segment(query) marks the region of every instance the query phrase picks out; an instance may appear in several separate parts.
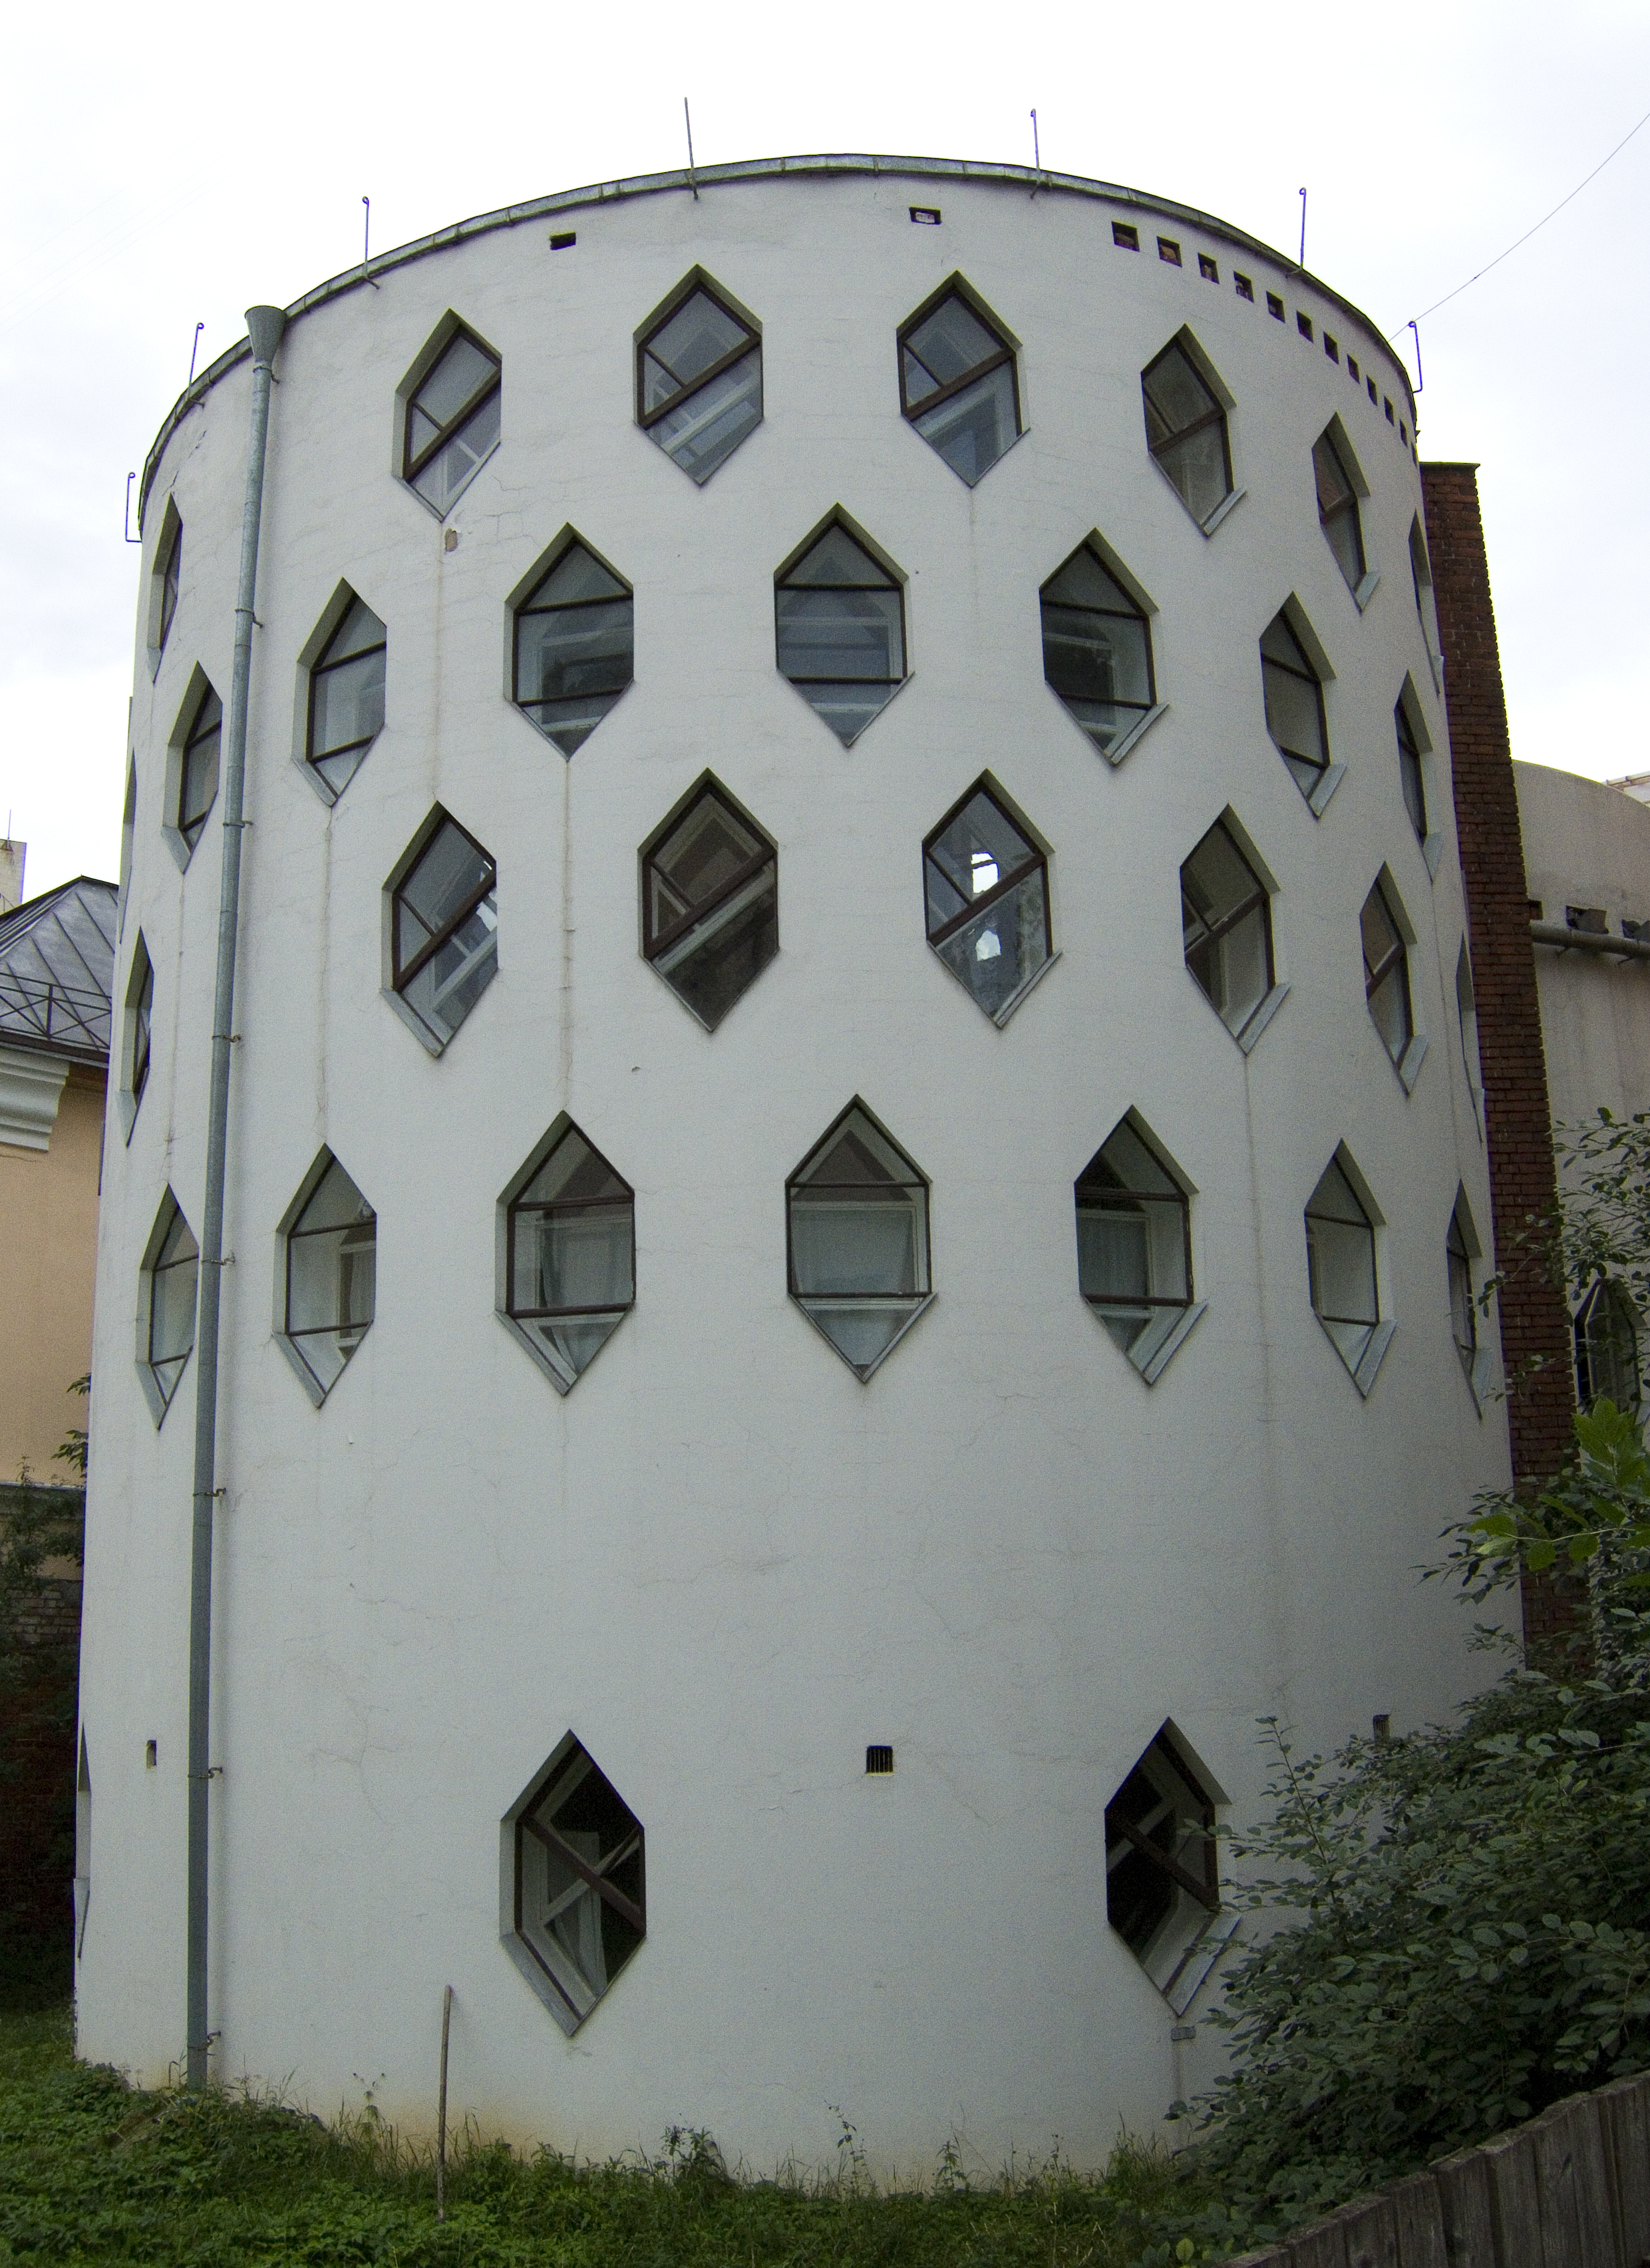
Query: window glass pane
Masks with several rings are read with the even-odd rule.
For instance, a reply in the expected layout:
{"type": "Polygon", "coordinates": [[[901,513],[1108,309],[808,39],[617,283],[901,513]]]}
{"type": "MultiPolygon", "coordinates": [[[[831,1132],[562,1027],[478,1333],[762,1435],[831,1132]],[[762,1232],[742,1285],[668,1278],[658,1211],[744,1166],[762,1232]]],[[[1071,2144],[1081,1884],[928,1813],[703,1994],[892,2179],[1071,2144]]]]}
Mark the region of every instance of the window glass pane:
{"type": "MultiPolygon", "coordinates": [[[[198,1271],[198,1248],[186,1220],[173,1204],[171,1220],[150,1272],[149,1356],[151,1364],[180,1364],[193,1346],[198,1271]]],[[[170,1387],[162,1381],[163,1392],[170,1394],[170,1387]]]]}
{"type": "Polygon", "coordinates": [[[904,677],[904,657],[901,593],[894,589],[825,590],[781,588],[777,594],[779,665],[781,673],[794,679],[898,681],[904,677]]]}
{"type": "Polygon", "coordinates": [[[732,453],[762,417],[760,350],[754,351],[689,394],[649,428],[650,436],[680,468],[701,484],[732,453]]]}
{"type": "Polygon", "coordinates": [[[1044,600],[1061,601],[1069,606],[1096,608],[1122,615],[1139,616],[1140,611],[1086,545],[1080,548],[1044,588],[1044,600]]]}
{"type": "Polygon", "coordinates": [[[630,683],[633,669],[634,601],[627,595],[617,601],[540,609],[521,615],[518,621],[517,698],[524,703],[576,698],[592,693],[620,693],[630,683]]]}
{"type": "Polygon", "coordinates": [[[1452,1329],[1457,1350],[1470,1374],[1477,1344],[1476,1307],[1473,1293],[1471,1263],[1457,1214],[1452,1214],[1447,1242],[1447,1262],[1452,1329]]]}
{"type": "Polygon", "coordinates": [[[1190,511],[1200,522],[1207,518],[1230,490],[1230,482],[1227,468],[1225,432],[1222,420],[1158,450],[1159,460],[1190,511]]]}
{"type": "Polygon", "coordinates": [[[927,846],[925,857],[939,873],[930,881],[950,885],[950,910],[941,915],[931,887],[930,914],[942,920],[994,886],[1027,860],[1040,854],[992,796],[983,791],[976,792],[964,807],[927,846]]]}
{"type": "Polygon", "coordinates": [[[688,912],[715,896],[766,844],[719,799],[708,793],[698,799],[683,820],[648,857],[652,887],[649,903],[649,934],[656,936],[688,912]]]}
{"type": "Polygon", "coordinates": [[[1008,449],[1019,433],[1012,366],[1006,364],[914,419],[917,431],[967,483],[973,485],[1008,449]]]}
{"type": "Polygon", "coordinates": [[[355,599],[323,652],[317,667],[338,662],[385,643],[386,634],[384,623],[358,597],[355,599]]]}
{"type": "Polygon", "coordinates": [[[576,541],[567,549],[523,603],[522,612],[535,608],[571,605],[594,600],[629,600],[630,594],[622,584],[604,567],[583,544],[576,541]]]}
{"type": "Polygon", "coordinates": [[[319,670],[312,677],[312,757],[319,757],[372,739],[381,728],[385,715],[385,654],[382,647],[319,670]]]}
{"type": "Polygon", "coordinates": [[[414,477],[413,486],[427,499],[443,512],[456,497],[499,438],[502,399],[496,390],[414,477]]]}
{"type": "Polygon", "coordinates": [[[654,409],[726,354],[732,352],[749,334],[747,328],[702,291],[696,291],[647,341],[649,366],[645,378],[644,409],[654,409]]]}
{"type": "Polygon", "coordinates": [[[1337,1162],[1331,1160],[1305,1210],[1310,1295],[1313,1307],[1331,1329],[1344,1358],[1353,1366],[1360,1359],[1373,1327],[1380,1319],[1375,1272],[1374,1232],[1366,1212],[1337,1162]]]}
{"type": "Polygon", "coordinates": [[[1038,869],[978,917],[937,943],[937,951],[986,1012],[994,1015],[1036,975],[1049,957],[1046,883],[1040,864],[1038,869]]]}
{"type": "Polygon", "coordinates": [[[1280,612],[1272,620],[1261,637],[1260,648],[1263,657],[1282,664],[1287,668],[1316,681],[1316,673],[1291,627],[1286,615],[1280,612]]]}
{"type": "Polygon", "coordinates": [[[1218,402],[1178,344],[1171,346],[1143,375],[1142,383],[1148,409],[1156,413],[1162,438],[1168,438],[1219,408],[1218,402]]]}
{"type": "Polygon", "coordinates": [[[496,970],[496,909],[490,894],[444,942],[412,978],[402,986],[402,997],[439,1039],[447,1040],[458,1030],[496,970]]]}
{"type": "Polygon", "coordinates": [[[1320,519],[1326,522],[1336,511],[1348,504],[1355,504],[1355,493],[1330,436],[1325,432],[1314,446],[1312,454],[1320,519]]]}
{"type": "Polygon", "coordinates": [[[1372,976],[1395,950],[1402,952],[1402,939],[1378,886],[1369,893],[1360,913],[1360,929],[1366,977],[1372,976]]]}
{"type": "Polygon", "coordinates": [[[833,523],[803,558],[784,573],[783,587],[807,585],[847,586],[853,588],[898,588],[894,578],[870,556],[840,523],[833,523]]]}
{"type": "Polygon", "coordinates": [[[778,945],[776,862],[770,842],[745,822],[712,790],[707,787],[686,814],[643,860],[644,947],[655,968],[701,1021],[712,1030],[774,958],[778,945]]]}
{"type": "Polygon", "coordinates": [[[1311,769],[1306,785],[1316,785],[1316,774],[1328,764],[1328,751],[1324,728],[1320,691],[1316,680],[1304,680],[1269,661],[1263,664],[1263,687],[1266,727],[1281,752],[1311,769]]]}
{"type": "Polygon", "coordinates": [[[907,345],[939,385],[950,384],[1001,350],[1004,344],[956,294],[952,294],[906,335],[907,345]]]}
{"type": "Polygon", "coordinates": [[[610,1200],[629,1200],[632,1192],[614,1170],[576,1129],[569,1129],[516,1200],[517,1205],[545,1205],[559,1202],[600,1203],[610,1200]]]}
{"type": "Polygon", "coordinates": [[[576,1204],[562,1211],[533,1208],[519,1200],[514,1217],[514,1310],[517,1314],[550,1310],[628,1307],[633,1299],[634,1241],[632,1204],[627,1192],[613,1204],[576,1204]]]}
{"type": "Polygon", "coordinates": [[[409,959],[422,943],[455,916],[466,899],[493,874],[491,857],[449,819],[442,825],[396,895],[402,919],[401,960],[409,959]]]}
{"type": "Polygon", "coordinates": [[[643,1837],[640,1824],[582,1748],[516,1829],[521,1935],[579,2017],[588,2013],[642,1941],[644,1923],[643,1837]],[[607,1896],[594,1886],[593,1877],[610,1886],[607,1896]]]}
{"type": "Polygon", "coordinates": [[[1400,781],[1405,806],[1418,837],[1425,840],[1427,830],[1422,761],[1402,699],[1395,707],[1395,722],[1400,763],[1400,781]]]}
{"type": "Polygon", "coordinates": [[[810,1185],[797,1189],[792,1203],[792,1254],[796,1291],[804,1294],[909,1294],[919,1289],[915,1209],[920,1193],[898,1189],[835,1190],[810,1185]]]}
{"type": "Polygon", "coordinates": [[[437,429],[457,415],[481,384],[497,373],[498,364],[466,335],[459,333],[451,342],[413,395],[413,402],[437,429]]]}
{"type": "Polygon", "coordinates": [[[1323,521],[1325,534],[1343,575],[1350,588],[1356,591],[1361,583],[1366,569],[1358,512],[1355,504],[1350,504],[1323,521]]]}
{"type": "Polygon", "coordinates": [[[1092,711],[1096,725],[1111,724],[1119,706],[1127,711],[1126,724],[1133,724],[1141,711],[1152,706],[1153,688],[1148,629],[1143,618],[1111,615],[1052,603],[1045,597],[1042,611],[1045,668],[1047,682],[1088,721],[1092,711]]]}

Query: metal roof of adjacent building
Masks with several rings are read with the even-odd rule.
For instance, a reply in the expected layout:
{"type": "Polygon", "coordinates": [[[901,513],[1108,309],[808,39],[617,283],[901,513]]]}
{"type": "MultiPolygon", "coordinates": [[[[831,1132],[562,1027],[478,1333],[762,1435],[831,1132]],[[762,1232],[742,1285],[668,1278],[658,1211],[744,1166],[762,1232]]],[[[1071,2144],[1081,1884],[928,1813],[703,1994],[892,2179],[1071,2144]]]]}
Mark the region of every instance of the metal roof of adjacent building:
{"type": "Polygon", "coordinates": [[[19,1045],[97,1065],[106,1065],[110,1049],[118,895],[115,884],[83,875],[14,909],[0,919],[0,1045],[19,1045]]]}

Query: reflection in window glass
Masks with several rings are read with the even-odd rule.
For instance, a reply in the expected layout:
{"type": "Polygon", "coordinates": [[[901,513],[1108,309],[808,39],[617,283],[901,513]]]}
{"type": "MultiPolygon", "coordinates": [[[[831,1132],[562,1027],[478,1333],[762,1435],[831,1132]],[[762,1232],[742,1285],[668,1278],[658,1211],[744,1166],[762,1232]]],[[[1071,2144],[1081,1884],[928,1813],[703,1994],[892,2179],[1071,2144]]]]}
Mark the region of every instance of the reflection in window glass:
{"type": "Polygon", "coordinates": [[[1040,592],[1045,678],[1104,755],[1151,711],[1156,700],[1150,630],[1147,618],[1087,543],[1076,550],[1040,592]]]}
{"type": "Polygon", "coordinates": [[[1080,1288],[1118,1347],[1142,1368],[1162,1346],[1192,1302],[1189,1198],[1141,1127],[1126,1116],[1083,1170],[1075,1185],[1080,1288]]]}
{"type": "Polygon", "coordinates": [[[1360,917],[1360,932],[1368,1006],[1393,1064],[1400,1064],[1414,1035],[1405,943],[1382,881],[1378,879],[1365,902],[1360,917]]]}
{"type": "Polygon", "coordinates": [[[1394,718],[1400,770],[1400,781],[1404,800],[1417,837],[1424,843],[1428,831],[1421,752],[1403,697],[1395,704],[1394,718]]]}
{"type": "Polygon", "coordinates": [[[899,333],[901,406],[907,419],[964,481],[972,487],[1009,447],[1021,431],[1015,357],[1008,342],[954,288],[937,304],[899,333]]]}
{"type": "Polygon", "coordinates": [[[1468,1244],[1458,1204],[1452,1212],[1447,1237],[1446,1258],[1452,1332],[1456,1351],[1470,1382],[1472,1377],[1478,1344],[1477,1313],[1473,1285],[1471,1253],[1468,1244]]]}
{"type": "Polygon", "coordinates": [[[634,1191],[570,1122],[507,1208],[508,1268],[506,1313],[534,1339],[559,1389],[568,1392],[621,1322],[634,1300],[634,1191]]]}
{"type": "Polygon", "coordinates": [[[887,703],[906,674],[903,594],[898,580],[871,556],[840,522],[833,521],[796,563],[782,572],[776,585],[776,664],[844,743],[850,744],[887,703]]]}
{"type": "Polygon", "coordinates": [[[1260,639],[1265,711],[1267,728],[1302,793],[1309,799],[1327,770],[1330,758],[1321,680],[1284,611],[1280,610],[1260,639]]]}
{"type": "Polygon", "coordinates": [[[403,476],[443,517],[495,444],[500,433],[502,365],[499,357],[466,329],[459,328],[407,401],[403,454],[403,476]]]}
{"type": "Polygon", "coordinates": [[[128,1083],[134,1109],[142,1098],[147,1084],[150,1068],[155,974],[146,946],[140,932],[134,957],[133,972],[136,985],[131,994],[130,1051],[128,1083]]]}
{"type": "Polygon", "coordinates": [[[1585,1409],[1607,1397],[1617,1409],[1637,1415],[1644,1400],[1638,1316],[1633,1304],[1619,1282],[1602,1278],[1588,1291],[1577,1314],[1574,1327],[1579,1400],[1585,1409]]]}
{"type": "Polygon", "coordinates": [[[1374,1226],[1337,1158],[1325,1169],[1305,1209],[1310,1302],[1351,1371],[1356,1372],[1380,1321],[1374,1226]]]}
{"type": "Polygon", "coordinates": [[[761,345],[756,331],[702,284],[670,311],[638,343],[638,421],[652,440],[697,482],[703,483],[760,422],[763,415],[761,345]]]}
{"type": "Polygon", "coordinates": [[[928,1183],[920,1171],[857,1103],[850,1106],[789,1179],[787,1189],[790,1293],[862,1380],[869,1376],[930,1297],[928,1183]]]}
{"type": "Polygon", "coordinates": [[[376,1214],[336,1159],[331,1159],[309,1199],[287,1233],[285,1333],[321,1398],[330,1390],[374,1319],[376,1284],[376,1214]]]}
{"type": "Polygon", "coordinates": [[[181,545],[181,522],[173,515],[156,571],[158,585],[156,647],[157,652],[164,651],[177,608],[180,584],[181,545]]]}
{"type": "Polygon", "coordinates": [[[209,683],[203,691],[184,739],[180,768],[176,827],[192,850],[197,845],[217,792],[223,718],[221,702],[209,683]]]}
{"type": "Polygon", "coordinates": [[[570,759],[632,681],[634,654],[634,600],[630,591],[580,542],[573,541],[517,609],[514,630],[514,698],[536,725],[570,759]]]}
{"type": "Polygon", "coordinates": [[[1320,524],[1348,586],[1355,593],[1362,583],[1367,569],[1357,492],[1344,458],[1334,439],[1332,427],[1325,431],[1313,446],[1312,457],[1320,524]]]}
{"type": "Polygon", "coordinates": [[[147,1361],[164,1412],[173,1395],[194,1344],[199,1261],[198,1245],[169,1190],[162,1206],[165,1224],[147,1273],[148,1317],[146,1341],[147,1361]]]}
{"type": "Polygon", "coordinates": [[[994,1019],[1004,1015],[1051,957],[1052,945],[1046,862],[1043,853],[982,784],[947,816],[923,845],[928,940],[981,1008],[994,1019]]]}
{"type": "Polygon", "coordinates": [[[311,672],[306,757],[334,799],[343,792],[384,724],[386,637],[385,624],[363,600],[354,596],[311,672]]]}
{"type": "Polygon", "coordinates": [[[774,846],[714,783],[707,783],[681,815],[642,854],[643,954],[697,1018],[712,1031],[772,961],[778,950],[777,856],[774,846]]]}
{"type": "Polygon", "coordinates": [[[1180,342],[1172,342],[1143,372],[1141,380],[1148,446],[1195,519],[1204,526],[1233,489],[1226,411],[1180,342]]]}
{"type": "Polygon", "coordinates": [[[439,1051],[455,1034],[496,971],[496,868],[489,852],[444,814],[392,896],[392,985],[439,1051]]]}
{"type": "Polygon", "coordinates": [[[1104,1811],[1108,1919],[1162,1992],[1171,1993],[1184,1967],[1219,1908],[1214,1807],[1165,1727],[1138,1760],[1104,1811]]]}
{"type": "Polygon", "coordinates": [[[1223,821],[1217,821],[1181,867],[1183,937],[1185,964],[1234,1037],[1240,1039],[1272,989],[1274,981],[1269,894],[1223,821]]]}
{"type": "Polygon", "coordinates": [[[583,1746],[572,1741],[542,1792],[517,1817],[515,1827],[516,1933],[564,2007],[568,2029],[586,2018],[643,1941],[646,1933],[643,1828],[583,1746]]]}

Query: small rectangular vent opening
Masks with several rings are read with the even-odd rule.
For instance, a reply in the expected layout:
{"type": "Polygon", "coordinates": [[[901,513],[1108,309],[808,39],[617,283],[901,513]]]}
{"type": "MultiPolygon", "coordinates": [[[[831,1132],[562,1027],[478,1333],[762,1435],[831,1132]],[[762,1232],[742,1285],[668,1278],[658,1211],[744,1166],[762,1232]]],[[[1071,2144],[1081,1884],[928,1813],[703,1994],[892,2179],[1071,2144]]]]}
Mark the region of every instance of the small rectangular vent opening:
{"type": "Polygon", "coordinates": [[[1112,235],[1115,247],[1137,252],[1140,248],[1138,228],[1133,225],[1114,221],[1112,225],[1112,235]]]}
{"type": "Polygon", "coordinates": [[[1161,261],[1178,267],[1182,265],[1181,246],[1177,242],[1161,236],[1157,239],[1158,253],[1161,261]]]}
{"type": "Polygon", "coordinates": [[[1218,284],[1219,280],[1218,264],[1212,256],[1201,253],[1198,255],[1199,273],[1203,279],[1218,284]]]}
{"type": "Polygon", "coordinates": [[[556,251],[574,247],[576,243],[576,232],[564,232],[552,235],[550,239],[550,248],[556,251]]]}
{"type": "Polygon", "coordinates": [[[873,1745],[867,1746],[865,1769],[867,1775],[891,1775],[894,1770],[893,1751],[891,1745],[873,1745]]]}
{"type": "Polygon", "coordinates": [[[1267,312],[1276,320],[1282,322],[1287,319],[1282,298],[1269,291],[1266,295],[1267,312]]]}
{"type": "Polygon", "coordinates": [[[1296,316],[1297,328],[1301,335],[1309,342],[1313,339],[1314,330],[1311,320],[1302,313],[1297,310],[1296,316]]]}
{"type": "Polygon", "coordinates": [[[936,226],[942,224],[942,209],[913,205],[909,210],[910,221],[914,225],[936,226]]]}
{"type": "Polygon", "coordinates": [[[1236,294],[1244,299],[1252,303],[1254,297],[1254,290],[1252,279],[1242,274],[1234,272],[1234,286],[1236,294]]]}
{"type": "Polygon", "coordinates": [[[145,1742],[145,1766],[149,1769],[156,1769],[158,1763],[158,1743],[156,1740],[150,1739],[145,1742]]]}

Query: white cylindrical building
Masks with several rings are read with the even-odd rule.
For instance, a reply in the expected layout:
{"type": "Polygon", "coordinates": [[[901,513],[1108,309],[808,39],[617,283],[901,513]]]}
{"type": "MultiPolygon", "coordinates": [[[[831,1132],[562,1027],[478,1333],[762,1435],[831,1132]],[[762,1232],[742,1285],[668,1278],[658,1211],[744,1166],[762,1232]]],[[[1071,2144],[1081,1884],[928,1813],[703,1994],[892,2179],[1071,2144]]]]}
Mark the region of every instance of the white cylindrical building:
{"type": "MultiPolygon", "coordinates": [[[[1508,1455],[1473,1285],[1488,1267],[1489,1185],[1456,985],[1464,917],[1408,383],[1374,327],[1317,282],[1212,217],[1110,186],[1006,168],[847,156],[612,183],[483,217],[336,278],[291,309],[275,364],[252,667],[225,1226],[213,1608],[209,1984],[215,2068],[276,2079],[325,2110],[370,2080],[389,2116],[429,2123],[443,1986],[453,1986],[451,2095],[487,2127],[599,2154],[690,2124],[755,2166],[828,2156],[845,2116],[877,2161],[920,2162],[955,2130],[987,2160],[1051,2142],[1093,2161],[1213,2068],[1194,2028],[1226,1927],[1204,1826],[1256,1808],[1267,1715],[1315,1746],[1442,1712],[1477,1678],[1457,1609],[1414,1571],[1508,1455]]],[[[104,1174],[83,1701],[79,2050],[156,2081],[184,2056],[192,1357],[223,836],[216,702],[229,711],[251,373],[244,344],[179,402],[149,460],[117,1005],[124,1016],[104,1174]]]]}

